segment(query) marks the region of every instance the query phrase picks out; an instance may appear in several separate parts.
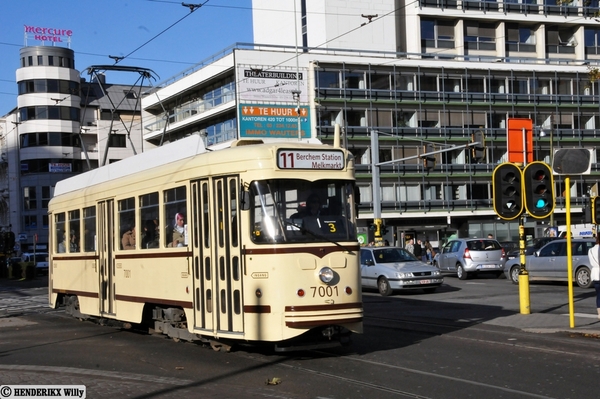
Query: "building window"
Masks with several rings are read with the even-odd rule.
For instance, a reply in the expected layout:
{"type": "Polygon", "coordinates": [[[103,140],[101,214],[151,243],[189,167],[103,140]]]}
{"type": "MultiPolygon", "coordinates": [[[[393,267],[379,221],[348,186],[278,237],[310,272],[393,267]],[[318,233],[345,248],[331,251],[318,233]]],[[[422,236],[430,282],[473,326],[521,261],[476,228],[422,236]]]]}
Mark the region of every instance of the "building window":
{"type": "Polygon", "coordinates": [[[23,190],[23,209],[26,210],[32,210],[37,209],[37,201],[36,188],[37,187],[34,186],[30,187],[24,187],[23,190]]]}
{"type": "Polygon", "coordinates": [[[24,107],[19,109],[19,113],[21,122],[29,120],[42,119],[61,120],[65,120],[79,122],[80,108],[71,107],[51,106],[37,106],[35,107],[24,107]]]}
{"type": "Polygon", "coordinates": [[[454,40],[455,36],[454,31],[455,25],[454,21],[421,19],[421,29],[422,51],[425,52],[427,48],[454,48],[455,46],[454,40]]]}
{"type": "Polygon", "coordinates": [[[584,31],[585,48],[586,54],[591,55],[595,55],[600,54],[600,29],[595,29],[586,27],[584,31]]]}
{"type": "Polygon", "coordinates": [[[100,116],[100,120],[119,120],[120,118],[119,113],[117,112],[112,112],[109,110],[101,110],[100,116]]]}
{"type": "Polygon", "coordinates": [[[125,148],[126,146],[126,135],[122,134],[111,134],[109,137],[109,147],[118,148],[125,148]]]}
{"type": "Polygon", "coordinates": [[[494,23],[482,23],[475,21],[465,21],[465,44],[467,49],[478,50],[495,50],[496,34],[496,28],[494,23]]]}
{"type": "Polygon", "coordinates": [[[37,229],[37,215],[24,215],[23,217],[24,227],[25,229],[30,230],[37,229]]]}
{"type": "Polygon", "coordinates": [[[42,66],[43,64],[43,56],[39,55],[37,57],[37,64],[38,66],[42,66]]]}
{"type": "Polygon", "coordinates": [[[28,133],[20,135],[20,148],[24,148],[42,146],[53,146],[76,147],[80,147],[80,138],[72,133],[48,132],[38,132],[36,133],[28,133]]]}
{"type": "Polygon", "coordinates": [[[506,24],[507,51],[528,52],[535,52],[535,45],[536,43],[534,30],[529,27],[523,26],[518,25],[520,24],[506,24]]]}
{"type": "Polygon", "coordinates": [[[42,192],[41,205],[42,209],[46,209],[48,208],[48,204],[52,196],[52,188],[49,186],[42,186],[41,188],[42,192]]]}
{"type": "Polygon", "coordinates": [[[319,88],[340,88],[340,84],[339,73],[336,71],[317,71],[317,83],[319,88]]]}
{"type": "Polygon", "coordinates": [[[547,26],[546,31],[547,52],[555,54],[574,54],[577,43],[574,34],[576,29],[571,27],[566,28],[556,25],[554,26],[547,26]]]}

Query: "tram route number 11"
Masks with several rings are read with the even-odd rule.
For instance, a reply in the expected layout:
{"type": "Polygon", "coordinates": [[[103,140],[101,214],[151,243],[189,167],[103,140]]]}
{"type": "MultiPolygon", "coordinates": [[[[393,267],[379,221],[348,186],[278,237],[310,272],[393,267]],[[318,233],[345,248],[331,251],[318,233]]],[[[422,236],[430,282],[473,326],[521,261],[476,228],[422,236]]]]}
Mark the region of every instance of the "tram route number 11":
{"type": "Polygon", "coordinates": [[[334,169],[339,170],[343,169],[344,163],[344,157],[342,152],[338,150],[325,150],[321,151],[305,150],[291,150],[287,149],[278,151],[277,166],[282,169],[334,169]]]}

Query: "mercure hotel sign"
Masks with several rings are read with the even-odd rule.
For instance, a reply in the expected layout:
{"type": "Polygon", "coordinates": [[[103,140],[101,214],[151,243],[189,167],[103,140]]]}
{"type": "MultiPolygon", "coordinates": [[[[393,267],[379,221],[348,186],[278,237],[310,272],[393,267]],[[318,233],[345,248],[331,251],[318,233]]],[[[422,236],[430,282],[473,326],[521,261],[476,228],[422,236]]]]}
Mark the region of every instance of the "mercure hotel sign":
{"type": "Polygon", "coordinates": [[[34,26],[25,25],[25,34],[33,34],[34,40],[56,42],[62,42],[63,37],[71,37],[73,33],[72,30],[68,29],[50,28],[46,27],[34,26]]]}

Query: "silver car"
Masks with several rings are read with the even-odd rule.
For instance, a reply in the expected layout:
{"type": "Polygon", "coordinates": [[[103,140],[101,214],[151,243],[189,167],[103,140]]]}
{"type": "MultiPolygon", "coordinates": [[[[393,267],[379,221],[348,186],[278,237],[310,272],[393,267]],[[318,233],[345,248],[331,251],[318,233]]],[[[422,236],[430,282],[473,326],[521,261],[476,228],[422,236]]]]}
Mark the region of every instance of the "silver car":
{"type": "MultiPolygon", "coordinates": [[[[563,239],[558,239],[548,243],[531,255],[527,256],[525,265],[529,275],[529,280],[568,281],[567,266],[567,240],[563,239]]],[[[595,239],[572,239],[571,245],[572,251],[572,256],[573,278],[579,287],[588,288],[592,285],[588,255],[588,250],[595,245],[595,239]]],[[[518,284],[518,280],[520,268],[520,258],[507,261],[504,270],[506,277],[511,280],[514,284],[518,284]]]]}
{"type": "Polygon", "coordinates": [[[402,248],[394,247],[366,247],[360,249],[361,277],[362,286],[366,288],[377,288],[380,294],[384,296],[391,295],[394,290],[421,289],[427,293],[433,293],[443,282],[443,278],[438,269],[416,259],[414,255],[402,248]]]}
{"type": "Polygon", "coordinates": [[[434,266],[438,267],[442,273],[456,273],[459,279],[464,280],[470,276],[479,273],[492,273],[498,276],[502,275],[506,258],[505,251],[497,240],[488,238],[460,238],[458,239],[453,239],[443,246],[434,260],[434,266]]]}

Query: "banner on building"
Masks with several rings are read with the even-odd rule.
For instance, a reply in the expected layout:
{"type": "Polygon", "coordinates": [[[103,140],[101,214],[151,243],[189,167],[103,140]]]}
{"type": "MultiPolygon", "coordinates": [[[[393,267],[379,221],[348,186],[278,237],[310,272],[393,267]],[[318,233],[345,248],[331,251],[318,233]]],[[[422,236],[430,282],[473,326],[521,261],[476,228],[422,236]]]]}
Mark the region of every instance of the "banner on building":
{"type": "Polygon", "coordinates": [[[49,172],[54,173],[68,173],[72,172],[72,165],[69,163],[49,163],[49,172]]]}
{"type": "Polygon", "coordinates": [[[308,91],[306,79],[307,73],[306,68],[302,68],[298,70],[289,68],[283,69],[264,66],[260,68],[245,66],[239,66],[237,79],[240,101],[286,102],[291,103],[302,103],[306,104],[308,101],[308,91]]]}

